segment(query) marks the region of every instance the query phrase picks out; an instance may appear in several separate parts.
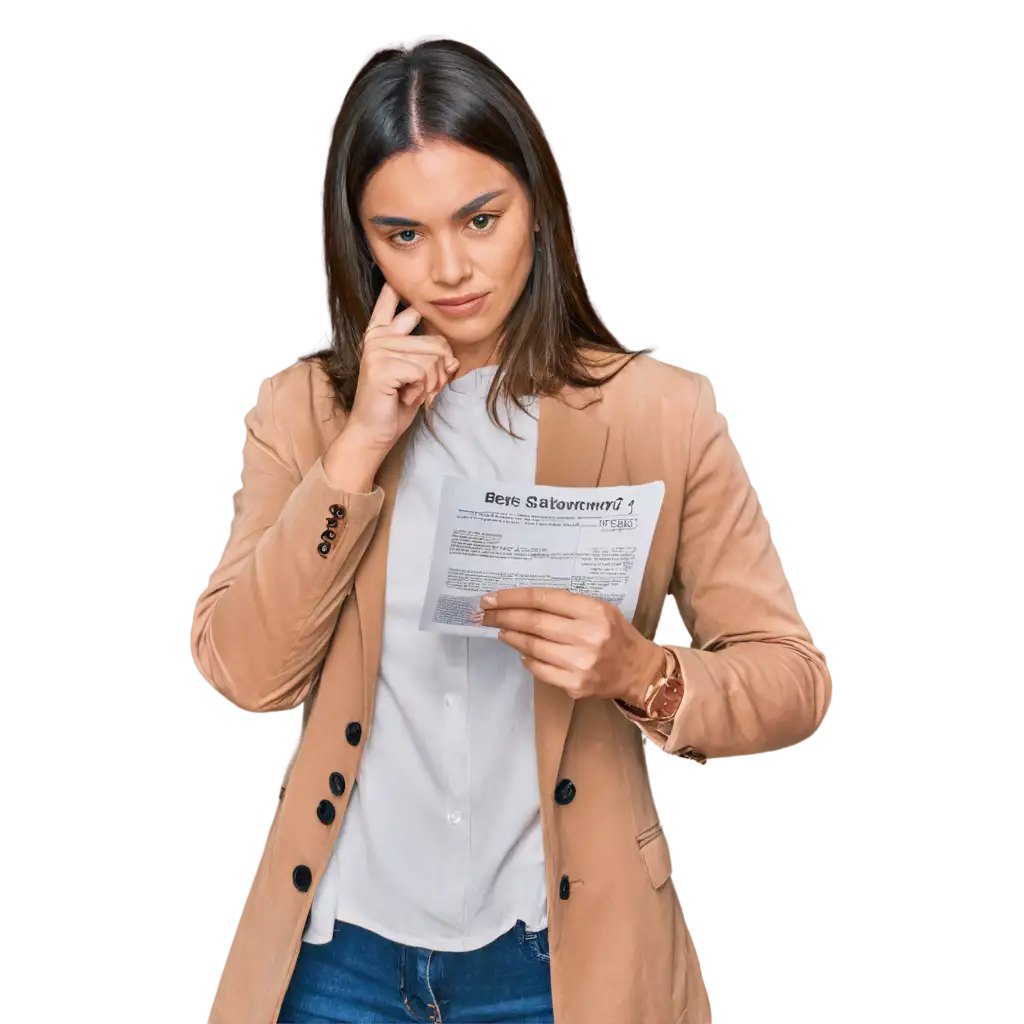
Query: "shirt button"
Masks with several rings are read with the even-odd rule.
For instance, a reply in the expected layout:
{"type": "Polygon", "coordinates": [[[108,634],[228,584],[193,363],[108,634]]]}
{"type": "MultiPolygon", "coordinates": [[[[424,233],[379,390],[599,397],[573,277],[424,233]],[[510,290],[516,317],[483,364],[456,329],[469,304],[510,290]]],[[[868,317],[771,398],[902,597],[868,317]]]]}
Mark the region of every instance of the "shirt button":
{"type": "Polygon", "coordinates": [[[446,695],[445,702],[446,706],[450,707],[454,705],[454,697],[451,695],[446,695]]]}
{"type": "Polygon", "coordinates": [[[449,817],[450,823],[457,824],[461,819],[461,815],[459,811],[455,810],[455,811],[450,812],[449,817]]]}

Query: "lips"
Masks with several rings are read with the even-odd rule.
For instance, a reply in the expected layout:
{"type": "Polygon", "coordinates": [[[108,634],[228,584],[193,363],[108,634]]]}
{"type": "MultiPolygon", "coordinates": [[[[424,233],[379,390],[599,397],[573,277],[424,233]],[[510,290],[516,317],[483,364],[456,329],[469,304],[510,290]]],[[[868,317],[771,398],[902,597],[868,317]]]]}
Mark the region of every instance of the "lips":
{"type": "Polygon", "coordinates": [[[465,304],[488,293],[486,292],[478,292],[474,293],[469,293],[449,299],[433,300],[433,304],[440,306],[456,306],[465,304]]]}

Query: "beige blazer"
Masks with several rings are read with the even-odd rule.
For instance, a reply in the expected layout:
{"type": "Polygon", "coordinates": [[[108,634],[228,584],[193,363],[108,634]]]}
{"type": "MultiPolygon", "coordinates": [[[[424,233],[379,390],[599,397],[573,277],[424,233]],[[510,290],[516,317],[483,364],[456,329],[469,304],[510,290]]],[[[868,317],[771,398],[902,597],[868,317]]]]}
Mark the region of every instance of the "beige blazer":
{"type": "MultiPolygon", "coordinates": [[[[553,1003],[556,1024],[710,1024],[711,1012],[698,958],[673,885],[670,851],[651,792],[642,738],[700,771],[705,760],[777,749],[804,740],[820,725],[831,698],[831,676],[798,611],[760,506],[705,376],[640,355],[604,388],[572,388],[540,399],[536,484],[585,487],[665,481],[665,493],[633,621],[643,635],[653,638],[667,594],[672,594],[693,643],[676,649],[685,677],[685,696],[672,724],[642,724],[612,699],[573,699],[560,688],[535,680],[535,738],[547,879],[553,1003]],[[556,802],[556,785],[569,778],[576,790],[570,803],[556,802]]],[[[242,476],[226,548],[196,604],[190,643],[201,676],[238,707],[259,713],[303,706],[301,733],[210,1011],[209,1024],[274,1024],[297,958],[308,912],[340,827],[371,727],[381,646],[388,533],[407,431],[388,454],[369,494],[347,493],[328,485],[321,458],[343,426],[345,414],[332,411],[330,383],[321,369],[298,362],[262,382],[256,406],[247,414],[242,476]],[[326,556],[317,551],[335,505],[343,508],[326,556]],[[325,800],[337,810],[325,825],[317,808],[325,800]]]]}

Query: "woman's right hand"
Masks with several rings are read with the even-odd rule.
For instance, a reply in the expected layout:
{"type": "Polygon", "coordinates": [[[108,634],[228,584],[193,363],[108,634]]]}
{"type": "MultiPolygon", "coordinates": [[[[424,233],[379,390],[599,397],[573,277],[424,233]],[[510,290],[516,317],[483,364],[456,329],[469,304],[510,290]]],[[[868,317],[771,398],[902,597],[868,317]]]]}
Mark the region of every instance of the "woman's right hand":
{"type": "Polygon", "coordinates": [[[369,445],[386,453],[409,426],[423,401],[431,402],[459,367],[447,339],[437,335],[411,335],[420,318],[419,312],[410,306],[396,317],[395,313],[400,297],[392,285],[385,282],[372,312],[362,343],[360,369],[354,403],[345,427],[356,429],[369,445]]]}

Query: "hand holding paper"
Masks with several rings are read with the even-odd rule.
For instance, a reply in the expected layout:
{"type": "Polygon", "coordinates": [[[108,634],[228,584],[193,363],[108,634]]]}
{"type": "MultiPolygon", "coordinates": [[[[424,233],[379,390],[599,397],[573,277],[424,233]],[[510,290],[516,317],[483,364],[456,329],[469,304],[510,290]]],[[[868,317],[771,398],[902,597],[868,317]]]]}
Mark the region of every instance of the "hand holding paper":
{"type": "Polygon", "coordinates": [[[528,670],[540,681],[561,687],[575,699],[583,697],[619,698],[638,706],[650,681],[657,678],[665,661],[662,647],[643,636],[618,608],[598,598],[549,587],[523,587],[500,590],[481,599],[485,609],[476,615],[484,625],[500,627],[497,638],[519,651],[528,670]]]}

